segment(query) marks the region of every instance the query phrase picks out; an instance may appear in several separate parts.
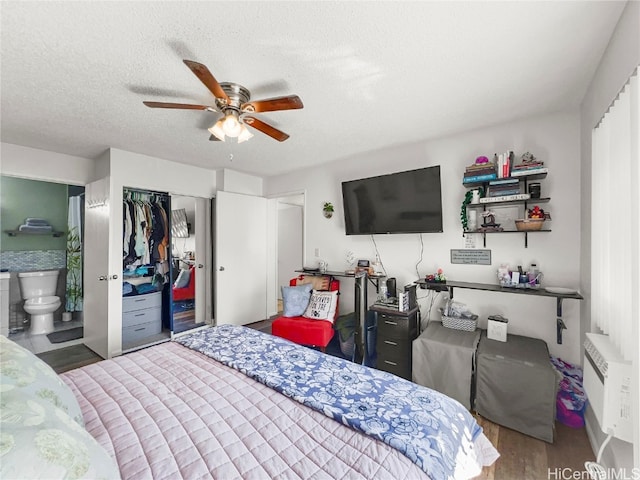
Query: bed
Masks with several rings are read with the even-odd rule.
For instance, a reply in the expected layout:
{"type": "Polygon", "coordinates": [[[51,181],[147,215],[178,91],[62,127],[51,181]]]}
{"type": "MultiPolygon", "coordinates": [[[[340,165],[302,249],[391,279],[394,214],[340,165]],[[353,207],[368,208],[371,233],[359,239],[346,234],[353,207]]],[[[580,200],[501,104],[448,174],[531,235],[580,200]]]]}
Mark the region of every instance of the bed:
{"type": "MultiPolygon", "coordinates": [[[[394,376],[339,359],[245,327],[219,326],[184,335],[173,341],[67,372],[56,378],[60,388],[69,390],[77,402],[79,416],[71,399],[59,396],[54,409],[68,403],[64,425],[80,436],[81,425],[86,435],[72,445],[77,449],[82,440],[90,451],[79,461],[76,450],[66,449],[67,457],[54,461],[59,477],[41,475],[29,461],[29,478],[121,478],[125,479],[340,478],[412,479],[470,478],[480,473],[482,466],[491,464],[499,456],[466,409],[446,396],[394,376]]],[[[2,478],[16,478],[21,466],[10,460],[15,448],[2,458],[2,478]]],[[[3,405],[13,400],[5,394],[5,373],[12,369],[5,368],[8,339],[2,342],[3,405]]],[[[0,449],[6,454],[6,437],[2,438],[0,449]]],[[[7,432],[4,412],[2,436],[7,432]]]]}

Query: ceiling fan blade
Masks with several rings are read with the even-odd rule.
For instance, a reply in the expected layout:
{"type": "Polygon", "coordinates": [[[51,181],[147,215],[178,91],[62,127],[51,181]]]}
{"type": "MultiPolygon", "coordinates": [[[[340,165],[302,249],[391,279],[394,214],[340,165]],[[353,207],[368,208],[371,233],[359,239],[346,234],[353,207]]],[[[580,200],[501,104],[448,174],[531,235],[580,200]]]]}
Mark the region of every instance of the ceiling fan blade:
{"type": "Polygon", "coordinates": [[[289,137],[289,135],[277,129],[258,119],[254,117],[250,117],[245,116],[243,119],[244,123],[281,142],[286,141],[289,137]]]}
{"type": "Polygon", "coordinates": [[[202,105],[187,104],[173,103],[160,102],[144,101],[143,104],[151,108],[162,108],[179,109],[202,110],[216,111],[213,107],[202,105]]]}
{"type": "Polygon", "coordinates": [[[224,99],[228,104],[229,98],[218,82],[205,65],[189,60],[182,60],[200,80],[211,92],[216,98],[224,99]]]}
{"type": "Polygon", "coordinates": [[[210,135],[209,140],[210,141],[220,141],[220,139],[213,135],[210,135]]]}
{"type": "Polygon", "coordinates": [[[245,112],[255,112],[259,113],[264,112],[284,110],[299,109],[303,108],[302,100],[296,95],[291,95],[289,96],[277,97],[269,99],[247,102],[241,106],[241,110],[245,112]]]}

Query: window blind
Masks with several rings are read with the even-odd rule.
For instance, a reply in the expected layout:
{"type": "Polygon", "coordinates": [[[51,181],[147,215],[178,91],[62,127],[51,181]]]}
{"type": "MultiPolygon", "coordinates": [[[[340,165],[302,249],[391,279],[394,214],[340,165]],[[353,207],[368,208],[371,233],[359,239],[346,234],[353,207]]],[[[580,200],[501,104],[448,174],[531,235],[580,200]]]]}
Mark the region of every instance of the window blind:
{"type": "Polygon", "coordinates": [[[640,320],[640,237],[639,233],[640,217],[640,157],[639,150],[640,128],[640,94],[638,90],[638,67],[600,122],[592,132],[591,282],[591,311],[592,327],[596,327],[609,336],[625,359],[631,360],[633,341],[632,331],[633,323],[640,320]]]}

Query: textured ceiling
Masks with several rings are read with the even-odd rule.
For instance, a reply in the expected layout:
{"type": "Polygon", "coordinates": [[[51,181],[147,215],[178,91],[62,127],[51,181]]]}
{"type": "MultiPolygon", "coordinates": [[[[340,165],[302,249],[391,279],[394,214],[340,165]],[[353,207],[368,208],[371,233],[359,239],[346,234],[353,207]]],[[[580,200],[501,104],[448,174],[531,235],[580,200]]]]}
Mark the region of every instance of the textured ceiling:
{"type": "Polygon", "coordinates": [[[282,173],[376,149],[423,140],[532,115],[578,107],[624,6],[624,2],[212,2],[19,2],[1,1],[1,141],[93,159],[110,147],[209,168],[227,167],[264,176],[282,173]],[[292,135],[282,144],[259,132],[245,144],[210,142],[207,130],[217,119],[218,113],[146,108],[142,100],[213,104],[212,95],[181,61],[186,58],[206,64],[219,82],[232,81],[248,87],[254,100],[295,93],[303,99],[305,109],[258,114],[261,119],[292,135]]]}

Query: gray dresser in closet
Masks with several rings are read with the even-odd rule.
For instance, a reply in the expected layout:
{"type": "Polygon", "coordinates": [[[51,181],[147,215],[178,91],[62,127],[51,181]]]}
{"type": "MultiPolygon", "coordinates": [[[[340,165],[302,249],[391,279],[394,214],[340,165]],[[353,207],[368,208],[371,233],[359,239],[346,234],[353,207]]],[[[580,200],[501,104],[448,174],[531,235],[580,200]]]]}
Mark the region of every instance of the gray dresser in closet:
{"type": "Polygon", "coordinates": [[[162,332],[162,292],[158,291],[145,294],[127,297],[123,297],[123,324],[122,341],[123,345],[143,342],[145,338],[162,332]]]}

